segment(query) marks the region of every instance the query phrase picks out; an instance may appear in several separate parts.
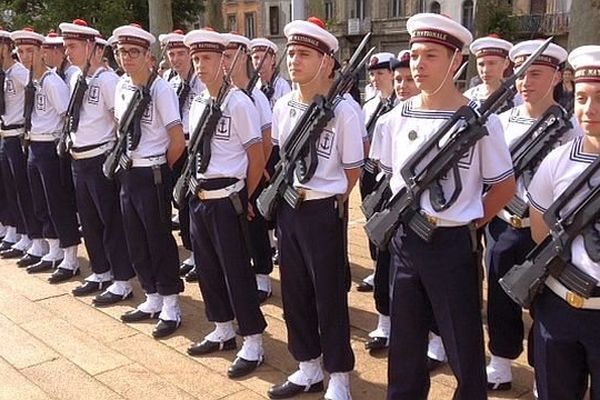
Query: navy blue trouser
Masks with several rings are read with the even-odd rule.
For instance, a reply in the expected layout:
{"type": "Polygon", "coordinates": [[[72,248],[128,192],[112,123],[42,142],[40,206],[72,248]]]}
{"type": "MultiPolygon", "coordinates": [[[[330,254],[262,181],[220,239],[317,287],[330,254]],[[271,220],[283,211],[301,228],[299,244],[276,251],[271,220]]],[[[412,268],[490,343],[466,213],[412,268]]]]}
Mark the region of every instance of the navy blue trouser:
{"type": "Polygon", "coordinates": [[[347,294],[348,270],[344,257],[343,222],[338,215],[334,197],[303,202],[296,211],[283,201],[279,205],[277,214],[282,298],[286,324],[288,332],[288,347],[293,357],[298,361],[307,361],[323,355],[323,366],[329,373],[351,371],[354,367],[354,356],[350,343],[350,333],[347,294]]]}
{"type": "Polygon", "coordinates": [[[15,227],[17,232],[21,234],[26,233],[24,223],[18,210],[17,195],[14,180],[11,172],[10,167],[4,147],[4,138],[0,145],[0,222],[6,225],[15,227]]]}
{"type": "MultiPolygon", "coordinates": [[[[188,202],[184,200],[184,204],[180,207],[173,202],[173,203],[178,209],[179,222],[180,236],[182,240],[183,247],[188,250],[192,250],[191,244],[190,233],[190,228],[189,213],[188,202]]],[[[188,157],[187,149],[175,164],[173,167],[172,176],[172,181],[174,185],[181,175],[184,164],[188,157]]]]}
{"type": "Polygon", "coordinates": [[[391,309],[391,331],[388,368],[388,400],[415,400],[426,399],[430,388],[430,379],[427,363],[428,333],[435,317],[447,354],[449,363],[458,383],[454,396],[454,400],[478,400],[487,398],[484,349],[479,290],[479,276],[468,227],[438,228],[434,233],[431,243],[427,243],[411,230],[400,227],[392,242],[392,267],[395,271],[391,309]]]}
{"type": "MultiPolygon", "coordinates": [[[[600,310],[593,310],[575,309],[564,300],[555,295],[550,289],[546,288],[534,302],[535,316],[533,329],[535,338],[534,342],[535,370],[539,400],[578,400],[583,399],[588,386],[588,377],[591,377],[591,400],[600,400],[600,310]]],[[[600,296],[600,292],[597,288],[593,296],[600,296]]]]}
{"type": "Polygon", "coordinates": [[[104,154],[90,159],[73,160],[71,164],[75,187],[77,206],[81,223],[85,246],[88,254],[92,271],[98,274],[105,273],[111,270],[115,280],[124,281],[128,280],[135,276],[128,254],[119,201],[119,188],[117,182],[106,178],[101,170],[105,158],[104,154]]]}
{"type": "Polygon", "coordinates": [[[492,354],[504,358],[515,359],[523,352],[524,327],[522,316],[522,308],[509,297],[500,286],[499,281],[513,266],[522,264],[525,260],[528,253],[535,247],[535,243],[531,238],[530,228],[516,229],[497,217],[488,224],[487,234],[486,264],[488,268],[488,290],[487,311],[489,342],[489,349],[492,354]]]}
{"type": "Polygon", "coordinates": [[[80,236],[76,213],[75,196],[72,189],[72,185],[61,185],[61,168],[60,161],[56,152],[56,146],[54,142],[31,142],[29,147],[28,166],[28,173],[35,215],[42,223],[42,237],[49,239],[59,238],[61,249],[76,245],[80,242],[80,236]]]}
{"type": "Polygon", "coordinates": [[[390,316],[390,288],[392,280],[390,265],[391,259],[390,252],[387,250],[378,250],[377,254],[374,281],[374,289],[373,293],[375,302],[376,309],[378,313],[386,316],[390,316]]]}
{"type": "Polygon", "coordinates": [[[263,178],[258,186],[251,199],[252,204],[255,211],[255,216],[249,223],[249,231],[252,244],[252,263],[256,274],[262,274],[267,275],[271,273],[273,269],[272,254],[268,231],[269,227],[267,222],[257,210],[256,201],[257,197],[265,187],[265,182],[263,178]]]}
{"type": "Polygon", "coordinates": [[[167,164],[162,164],[159,169],[163,183],[160,187],[155,184],[153,167],[137,167],[117,172],[120,186],[120,201],[123,223],[129,256],[131,262],[143,289],[147,294],[157,293],[163,296],[177,294],[183,290],[183,282],[179,277],[179,262],[177,245],[171,231],[171,197],[172,187],[171,172],[167,164]]]}
{"type": "MultiPolygon", "coordinates": [[[[250,266],[250,259],[243,236],[239,218],[229,198],[205,200],[201,201],[195,196],[191,196],[189,204],[192,247],[199,277],[200,288],[205,305],[207,319],[212,322],[226,322],[237,318],[240,334],[244,336],[262,333],[266,327],[266,322],[260,309],[254,272],[250,266]]],[[[202,187],[208,190],[215,190],[233,184],[226,179],[214,179],[202,187]]],[[[247,205],[247,193],[245,188],[239,194],[245,211],[247,205]]]]}
{"type": "MultiPolygon", "coordinates": [[[[359,189],[362,201],[368,194],[372,193],[376,186],[377,182],[375,174],[363,168],[360,178],[359,183],[359,189]]],[[[377,260],[377,246],[369,240],[369,247],[370,255],[372,260],[377,260]]]]}
{"type": "Polygon", "coordinates": [[[42,228],[41,223],[36,216],[34,212],[31,190],[27,173],[27,158],[26,154],[23,150],[20,137],[3,138],[3,152],[7,162],[9,171],[12,177],[17,203],[19,218],[24,223],[25,233],[32,239],[38,239],[42,238],[42,228]]]}

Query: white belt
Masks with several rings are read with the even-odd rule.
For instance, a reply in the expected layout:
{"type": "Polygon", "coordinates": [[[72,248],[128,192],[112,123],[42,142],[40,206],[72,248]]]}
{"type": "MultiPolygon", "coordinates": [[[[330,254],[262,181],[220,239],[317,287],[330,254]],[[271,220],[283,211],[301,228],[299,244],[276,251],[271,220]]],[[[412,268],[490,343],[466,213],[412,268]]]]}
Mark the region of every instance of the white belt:
{"type": "Polygon", "coordinates": [[[200,200],[207,200],[227,198],[232,193],[241,191],[245,187],[245,182],[242,180],[238,180],[237,182],[224,188],[215,190],[207,190],[201,189],[197,195],[200,200]]]}
{"type": "Polygon", "coordinates": [[[30,141],[41,142],[51,142],[55,141],[57,136],[53,133],[41,134],[33,133],[29,133],[28,137],[30,141]]]}
{"type": "Polygon", "coordinates": [[[167,156],[162,155],[160,156],[148,157],[144,158],[140,158],[132,159],[131,166],[132,167],[153,167],[153,166],[165,164],[167,162],[166,157],[167,156]]]}
{"type": "Polygon", "coordinates": [[[0,131],[1,136],[5,138],[16,137],[22,135],[24,131],[23,131],[22,127],[21,129],[17,129],[5,130],[0,131]]]}
{"type": "Polygon", "coordinates": [[[505,209],[503,209],[496,215],[501,219],[513,227],[519,229],[523,228],[527,228],[531,227],[529,218],[521,218],[512,214],[505,209]]]}
{"type": "Polygon", "coordinates": [[[571,291],[562,284],[562,283],[552,276],[549,276],[545,282],[546,286],[552,290],[555,294],[567,302],[572,308],[585,309],[600,310],[600,297],[592,297],[587,299],[571,291]]]}
{"type": "Polygon", "coordinates": [[[469,225],[467,224],[469,223],[452,221],[444,219],[434,216],[428,214],[422,211],[421,214],[430,224],[435,226],[438,227],[459,227],[469,225]]]}
{"type": "Polygon", "coordinates": [[[104,144],[90,150],[77,152],[72,149],[70,151],[72,158],[76,160],[85,159],[96,157],[105,153],[113,147],[114,143],[113,142],[109,142],[104,144]]]}
{"type": "Polygon", "coordinates": [[[335,196],[334,194],[303,188],[295,188],[299,194],[302,199],[302,201],[306,201],[317,200],[328,198],[335,196]]]}

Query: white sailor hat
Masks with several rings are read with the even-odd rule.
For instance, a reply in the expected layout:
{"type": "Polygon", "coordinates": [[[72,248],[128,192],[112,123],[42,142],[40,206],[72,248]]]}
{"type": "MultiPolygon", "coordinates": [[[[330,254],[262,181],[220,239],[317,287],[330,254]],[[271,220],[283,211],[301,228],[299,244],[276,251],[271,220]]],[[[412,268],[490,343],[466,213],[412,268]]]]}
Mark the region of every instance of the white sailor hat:
{"type": "Polygon", "coordinates": [[[449,17],[444,15],[432,13],[420,13],[409,18],[406,24],[407,30],[411,37],[410,44],[424,42],[431,42],[443,45],[452,49],[462,50],[465,45],[469,45],[473,39],[471,32],[463,26],[449,17]]]}
{"type": "Polygon", "coordinates": [[[278,46],[273,42],[265,38],[256,38],[251,40],[250,47],[251,53],[262,51],[272,52],[274,55],[278,50],[278,46]]]}
{"type": "Polygon", "coordinates": [[[99,31],[88,26],[87,22],[82,19],[76,19],[71,23],[61,23],[59,26],[63,39],[90,40],[94,40],[99,35],[99,31]]]}
{"type": "Polygon", "coordinates": [[[27,27],[20,30],[15,31],[10,34],[11,39],[14,41],[16,46],[23,45],[32,45],[41,46],[44,41],[44,36],[36,32],[30,27],[27,27]]]}
{"type": "Polygon", "coordinates": [[[148,48],[156,41],[155,37],[149,32],[145,30],[138,24],[132,22],[132,24],[121,26],[117,28],[113,31],[113,35],[117,38],[119,44],[125,44],[136,45],[141,47],[148,48]]]}
{"type": "Polygon", "coordinates": [[[513,46],[511,42],[501,39],[497,34],[492,34],[475,40],[470,46],[470,52],[478,58],[486,56],[496,56],[504,58],[508,57],[509,52],[513,46]]]}
{"type": "Polygon", "coordinates": [[[11,34],[2,27],[0,27],[0,43],[12,43],[11,34]]]}
{"type": "Polygon", "coordinates": [[[199,52],[214,52],[221,53],[225,50],[228,43],[228,39],[224,35],[217,32],[210,28],[202,28],[204,29],[192,30],[184,36],[184,44],[190,49],[190,53],[193,54],[199,52]]]}
{"type": "Polygon", "coordinates": [[[294,45],[294,44],[306,46],[314,49],[325,54],[331,55],[337,51],[339,47],[339,43],[336,37],[325,29],[325,24],[319,19],[315,17],[311,17],[306,20],[293,20],[284,27],[284,34],[288,40],[287,45],[294,45]]]}
{"type": "Polygon", "coordinates": [[[109,45],[107,40],[103,38],[99,33],[95,38],[95,40],[96,44],[100,46],[105,47],[109,45]]]}
{"type": "Polygon", "coordinates": [[[107,44],[115,49],[118,44],[118,41],[115,35],[111,35],[107,40],[107,44]]]}
{"type": "Polygon", "coordinates": [[[391,62],[395,58],[393,54],[388,52],[383,52],[381,53],[377,53],[372,55],[369,60],[367,67],[368,70],[386,69],[391,70],[391,62]]]}
{"type": "Polygon", "coordinates": [[[63,46],[63,38],[57,34],[54,30],[50,30],[47,35],[46,35],[42,44],[42,47],[46,48],[50,48],[59,47],[63,46]]]}
{"type": "Polygon", "coordinates": [[[581,46],[573,50],[568,57],[568,61],[575,71],[574,75],[575,77],[575,82],[600,82],[600,45],[584,45],[586,46],[581,46]]]}
{"type": "Polygon", "coordinates": [[[241,46],[243,49],[249,49],[251,41],[246,37],[236,32],[232,32],[226,33],[221,34],[228,40],[227,49],[236,49],[241,46]]]}
{"type": "Polygon", "coordinates": [[[185,34],[183,30],[177,29],[170,33],[164,34],[159,35],[159,41],[162,46],[166,46],[169,48],[186,48],[184,41],[185,34]]]}
{"type": "Polygon", "coordinates": [[[391,70],[395,70],[399,68],[410,68],[410,51],[408,50],[401,50],[398,54],[397,58],[394,58],[391,63],[391,70]]]}
{"type": "MultiPolygon", "coordinates": [[[[568,54],[566,50],[559,46],[551,42],[544,52],[534,61],[533,65],[541,65],[548,66],[552,68],[557,68],[566,61],[568,54]]],[[[525,61],[543,42],[542,40],[527,40],[519,43],[513,46],[509,53],[510,58],[517,67],[525,61]]]]}

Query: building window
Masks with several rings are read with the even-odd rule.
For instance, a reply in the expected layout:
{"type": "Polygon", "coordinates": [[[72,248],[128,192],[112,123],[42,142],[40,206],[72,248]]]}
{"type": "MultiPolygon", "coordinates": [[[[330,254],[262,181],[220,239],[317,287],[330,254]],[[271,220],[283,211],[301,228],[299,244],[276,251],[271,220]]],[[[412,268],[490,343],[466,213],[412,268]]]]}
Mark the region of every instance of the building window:
{"type": "Polygon", "coordinates": [[[430,7],[430,11],[431,13],[435,13],[440,14],[441,12],[441,6],[439,2],[435,1],[431,3],[430,7]]]}
{"type": "Polygon", "coordinates": [[[326,21],[330,21],[333,20],[333,2],[331,1],[326,1],[325,4],[325,19],[326,21]]]}
{"type": "Polygon", "coordinates": [[[390,13],[390,17],[393,18],[397,18],[401,17],[402,13],[402,1],[400,0],[392,0],[391,2],[390,13]]]}
{"type": "Polygon", "coordinates": [[[280,22],[279,7],[277,6],[272,6],[270,7],[269,8],[269,19],[270,35],[279,35],[280,27],[280,22]]]}
{"type": "Polygon", "coordinates": [[[227,31],[232,32],[236,32],[237,30],[237,22],[236,15],[234,14],[229,14],[227,17],[227,31]]]}
{"type": "Polygon", "coordinates": [[[351,11],[351,16],[349,17],[353,18],[364,19],[366,15],[365,10],[366,12],[366,0],[355,0],[353,3],[353,8],[351,11]]]}
{"type": "Polygon", "coordinates": [[[255,36],[255,18],[254,13],[246,13],[245,16],[245,36],[248,38],[253,39],[255,36]]]}
{"type": "Polygon", "coordinates": [[[473,1],[469,0],[465,0],[462,5],[462,22],[463,26],[464,26],[471,31],[473,30],[473,10],[474,8],[473,1]]]}

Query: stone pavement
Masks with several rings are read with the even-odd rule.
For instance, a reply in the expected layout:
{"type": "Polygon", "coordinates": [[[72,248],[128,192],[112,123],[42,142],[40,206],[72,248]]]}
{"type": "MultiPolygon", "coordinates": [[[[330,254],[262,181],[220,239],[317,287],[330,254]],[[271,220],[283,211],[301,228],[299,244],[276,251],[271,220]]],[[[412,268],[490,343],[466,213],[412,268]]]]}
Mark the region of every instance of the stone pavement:
{"type": "MultiPolygon", "coordinates": [[[[118,306],[99,309],[91,306],[91,297],[75,298],[69,293],[79,283],[74,280],[55,286],[45,282],[49,274],[29,275],[9,260],[0,262],[0,400],[67,399],[214,399],[245,400],[264,399],[269,386],[284,379],[297,366],[287,351],[285,326],[282,316],[281,297],[278,285],[278,268],[274,272],[274,295],[262,308],[269,324],[265,337],[266,364],[249,378],[235,381],[227,378],[226,371],[236,352],[227,352],[201,358],[192,358],[186,355],[187,345],[201,338],[213,328],[204,317],[203,304],[197,284],[188,284],[180,299],[184,318],[182,327],[173,337],[158,341],[151,337],[153,323],[122,324],[118,318],[122,313],[136,306],[143,297],[140,288],[136,285],[134,298],[118,306]]],[[[354,400],[381,399],[385,397],[387,364],[385,355],[372,357],[364,349],[367,333],[374,328],[377,319],[371,293],[358,293],[353,287],[370,272],[371,264],[362,227],[364,220],[358,206],[358,196],[354,192],[351,204],[349,247],[354,284],[349,295],[352,330],[352,344],[356,357],[356,368],[352,378],[352,391],[354,400]]],[[[495,399],[531,399],[532,373],[523,355],[514,369],[513,391],[489,397],[495,399]]],[[[450,369],[446,367],[433,374],[430,399],[451,399],[455,382],[450,369]]],[[[83,269],[80,281],[89,271],[84,254],[80,259],[83,269]]],[[[303,395],[303,400],[318,399],[320,395],[303,395]]]]}

